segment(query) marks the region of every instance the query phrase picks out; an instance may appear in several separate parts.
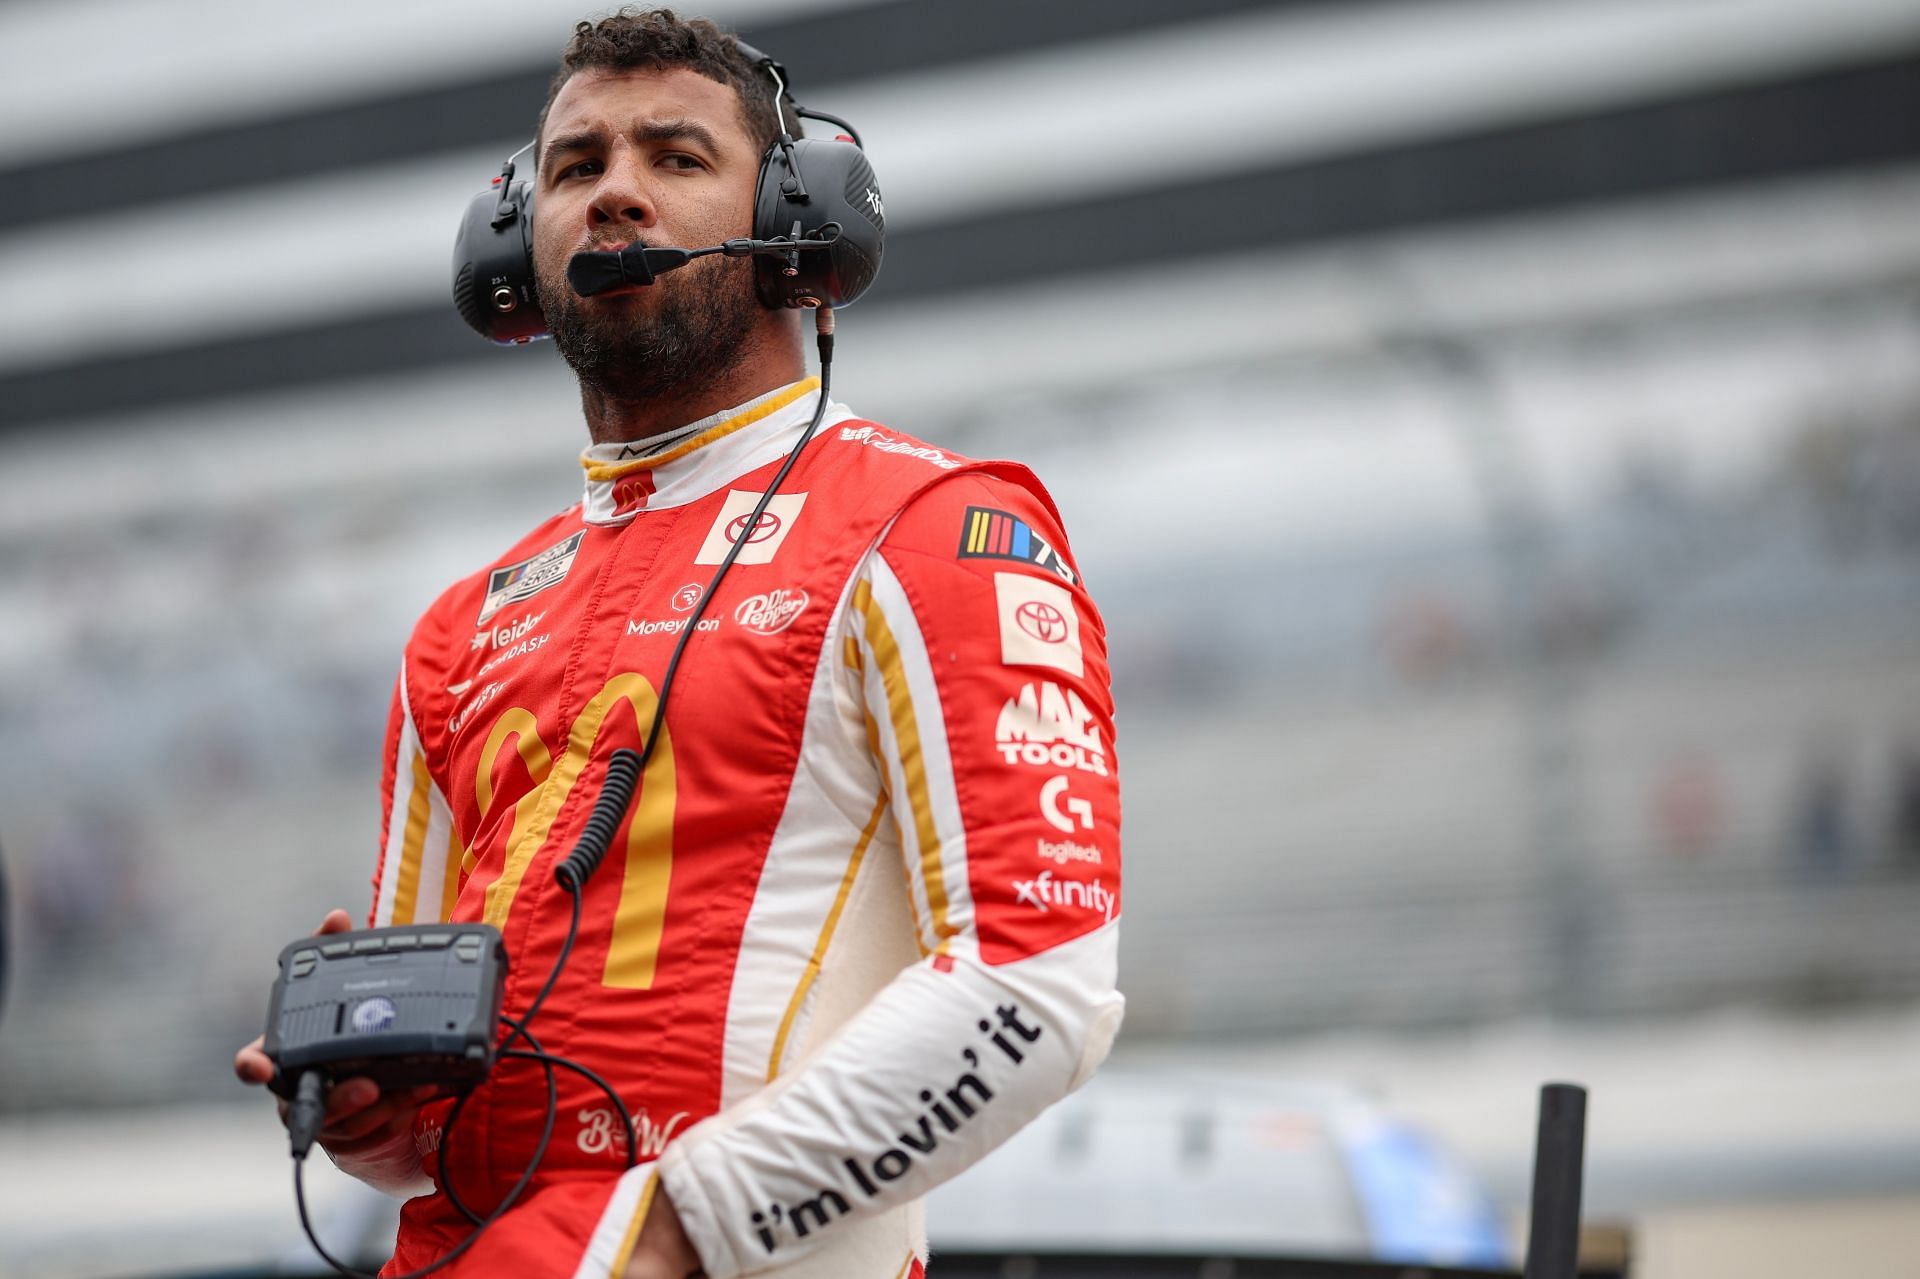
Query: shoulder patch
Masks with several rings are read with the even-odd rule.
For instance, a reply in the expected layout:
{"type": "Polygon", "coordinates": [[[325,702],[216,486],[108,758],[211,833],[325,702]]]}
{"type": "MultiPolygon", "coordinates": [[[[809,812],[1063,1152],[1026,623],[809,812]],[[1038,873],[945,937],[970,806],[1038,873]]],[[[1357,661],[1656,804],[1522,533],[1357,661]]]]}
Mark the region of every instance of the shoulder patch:
{"type": "Polygon", "coordinates": [[[476,625],[483,624],[502,608],[524,600],[564,580],[571,568],[585,531],[579,531],[526,559],[491,570],[488,577],[487,590],[476,625]]]}
{"type": "Polygon", "coordinates": [[[1078,677],[1085,673],[1078,613],[1070,592],[1064,587],[1027,574],[996,572],[994,576],[1001,645],[1001,663],[1010,666],[1042,666],[1060,669],[1078,677]]]}
{"type": "Polygon", "coordinates": [[[1061,555],[1023,520],[1008,512],[991,508],[969,506],[965,513],[958,554],[959,558],[990,558],[1025,562],[1055,574],[1069,584],[1077,583],[1077,576],[1061,555]]]}

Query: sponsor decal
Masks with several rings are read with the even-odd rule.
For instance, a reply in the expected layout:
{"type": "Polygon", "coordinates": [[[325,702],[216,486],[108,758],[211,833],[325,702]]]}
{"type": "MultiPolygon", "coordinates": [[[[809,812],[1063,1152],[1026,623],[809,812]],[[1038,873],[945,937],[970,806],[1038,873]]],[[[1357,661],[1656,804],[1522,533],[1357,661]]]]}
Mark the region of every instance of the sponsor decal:
{"type": "Polygon", "coordinates": [[[484,686],[469,705],[457,712],[448,722],[448,730],[450,734],[458,733],[475,715],[498,695],[505,685],[499,681],[493,681],[484,686]]]}
{"type": "Polygon", "coordinates": [[[462,695],[470,689],[475,681],[467,680],[446,686],[447,694],[457,697],[462,695]]]}
{"type": "MultiPolygon", "coordinates": [[[[649,636],[659,634],[677,634],[686,629],[689,619],[682,617],[666,619],[629,619],[626,633],[630,636],[649,636]]],[[[709,632],[719,629],[720,623],[718,619],[702,618],[695,629],[699,632],[709,632]]]]}
{"type": "Polygon", "coordinates": [[[929,463],[943,470],[953,470],[962,465],[960,461],[950,458],[939,449],[895,438],[871,426],[840,428],[839,439],[844,442],[857,442],[884,452],[910,456],[929,463]]]}
{"type": "Polygon", "coordinates": [[[1050,681],[1038,681],[1024,685],[1018,694],[1004,704],[996,722],[996,745],[1006,762],[1073,769],[1101,776],[1108,776],[1105,754],[1093,716],[1077,693],[1050,681]]]}
{"type": "MultiPolygon", "coordinates": [[[[750,1213],[751,1229],[767,1253],[772,1255],[787,1238],[804,1239],[852,1213],[856,1198],[877,1199],[888,1192],[888,1185],[910,1174],[918,1160],[929,1158],[991,1104],[997,1094],[981,1077],[982,1049],[966,1046],[959,1053],[968,1066],[946,1089],[921,1088],[892,1144],[877,1153],[865,1152],[841,1158],[847,1179],[830,1186],[816,1186],[814,1195],[789,1202],[774,1202],[750,1213]]],[[[1023,1021],[1017,1003],[993,1007],[991,1017],[981,1016],[976,1024],[980,1034],[1012,1065],[1001,1069],[1019,1069],[1027,1058],[1028,1047],[1043,1038],[1043,1027],[1023,1021]]]]}
{"type": "Polygon", "coordinates": [[[582,530],[525,560],[493,570],[489,576],[487,592],[476,624],[483,624],[503,608],[522,601],[564,580],[571,568],[584,535],[582,530]]]}
{"type": "Polygon", "coordinates": [[[969,507],[966,511],[958,557],[963,558],[990,558],[1026,562],[1051,572],[1071,585],[1077,581],[1075,573],[1051,545],[1022,520],[1010,513],[991,508],[969,507]]]}
{"type": "Polygon", "coordinates": [[[1077,829],[1092,829],[1094,824],[1092,805],[1088,800],[1068,795],[1069,780],[1064,776],[1055,776],[1043,785],[1040,792],[1040,805],[1043,817],[1057,829],[1070,834],[1077,829]]]}
{"type": "Polygon", "coordinates": [[[1042,913],[1051,913],[1052,908],[1091,910],[1110,921],[1114,918],[1117,895],[1100,883],[1064,878],[1055,879],[1053,870],[1043,870],[1035,879],[1010,881],[1019,902],[1027,904],[1042,913]]]}
{"type": "MultiPolygon", "coordinates": [[[[575,1144],[584,1154],[597,1155],[611,1152],[624,1161],[626,1155],[627,1133],[610,1106],[580,1109],[576,1114],[580,1125],[575,1144]]],[[[644,1107],[631,1111],[635,1135],[642,1159],[658,1158],[678,1127],[689,1117],[688,1112],[678,1112],[663,1124],[653,1122],[644,1107]]]]}
{"type": "Polygon", "coordinates": [[[750,531],[747,525],[763,494],[755,491],[730,490],[693,563],[703,565],[716,565],[722,562],[735,542],[744,535],[746,542],[735,561],[737,565],[770,563],[798,517],[807,497],[807,493],[775,494],[750,531]]]}
{"type": "Polygon", "coordinates": [[[734,613],[735,621],[750,630],[763,635],[771,635],[787,629],[807,607],[810,601],[807,592],[801,589],[777,589],[749,597],[737,606],[734,613]]]}
{"type": "Polygon", "coordinates": [[[644,509],[658,486],[653,470],[647,469],[620,478],[613,482],[610,494],[613,504],[613,516],[624,517],[635,514],[644,509]]]}
{"type": "Polygon", "coordinates": [[[690,583],[678,589],[672,598],[671,606],[675,612],[688,612],[698,604],[704,593],[704,588],[698,584],[690,583]]]}
{"type": "Polygon", "coordinates": [[[1085,674],[1079,620],[1070,592],[1063,586],[1026,574],[996,572],[994,576],[1001,642],[1001,661],[1008,666],[1045,666],[1060,669],[1076,676],[1085,674]]]}
{"type": "Polygon", "coordinates": [[[1040,858],[1063,866],[1068,862],[1080,862],[1097,865],[1102,864],[1103,856],[1098,846],[1073,843],[1069,840],[1051,841],[1036,838],[1036,850],[1040,858]]]}
{"type": "Polygon", "coordinates": [[[550,635],[544,634],[532,636],[493,656],[480,669],[477,675],[484,676],[501,665],[544,647],[550,639],[550,635]]]}
{"type": "Polygon", "coordinates": [[[544,614],[525,616],[518,621],[502,627],[477,631],[470,642],[471,651],[481,651],[490,647],[497,650],[525,637],[543,618],[544,614]]]}
{"type": "Polygon", "coordinates": [[[374,997],[363,1001],[356,1005],[351,1015],[351,1025],[357,1033],[366,1034],[386,1031],[392,1027],[397,1018],[397,1009],[392,1000],[384,997],[374,997]]]}

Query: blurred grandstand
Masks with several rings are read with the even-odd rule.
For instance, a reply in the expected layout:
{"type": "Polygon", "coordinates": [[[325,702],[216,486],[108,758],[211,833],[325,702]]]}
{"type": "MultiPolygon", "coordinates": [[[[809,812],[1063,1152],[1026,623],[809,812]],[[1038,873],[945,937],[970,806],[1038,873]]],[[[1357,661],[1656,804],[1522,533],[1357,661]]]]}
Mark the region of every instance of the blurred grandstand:
{"type": "MultiPolygon", "coordinates": [[[[1542,1015],[1628,1022],[1738,1004],[1831,1009],[1920,1000],[1920,245],[1920,1],[1725,0],[1071,3],[738,0],[707,9],[786,62],[807,97],[862,124],[895,232],[873,297],[842,317],[837,391],[859,411],[974,454],[1021,457],[1050,481],[1112,633],[1128,810],[1127,1042],[1209,1043],[1355,1026],[1422,1031],[1542,1015]]],[[[273,953],[335,903],[363,907],[377,817],[378,743],[400,643],[431,595],[575,495],[580,429],[567,373],[550,348],[492,350],[462,329],[446,299],[454,217],[526,135],[577,3],[258,6],[124,0],[72,7],[25,0],[0,15],[1,150],[0,275],[13,286],[0,353],[0,561],[0,828],[22,925],[0,1047],[0,1111],[228,1096],[226,1057],[258,1028],[273,953]]]]}

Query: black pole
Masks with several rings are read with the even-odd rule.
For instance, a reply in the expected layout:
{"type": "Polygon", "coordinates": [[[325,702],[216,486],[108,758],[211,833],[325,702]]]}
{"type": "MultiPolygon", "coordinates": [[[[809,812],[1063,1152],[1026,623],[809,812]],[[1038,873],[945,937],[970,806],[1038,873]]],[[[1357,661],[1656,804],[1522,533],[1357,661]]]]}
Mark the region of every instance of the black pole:
{"type": "Polygon", "coordinates": [[[0,1014],[4,1013],[7,990],[9,951],[9,937],[11,914],[7,890],[4,861],[0,858],[0,1014]]]}
{"type": "Polygon", "coordinates": [[[1551,1083],[1542,1086],[1540,1096],[1528,1247],[1524,1273],[1525,1279],[1576,1279],[1583,1173],[1586,1090],[1577,1084],[1551,1083]]]}

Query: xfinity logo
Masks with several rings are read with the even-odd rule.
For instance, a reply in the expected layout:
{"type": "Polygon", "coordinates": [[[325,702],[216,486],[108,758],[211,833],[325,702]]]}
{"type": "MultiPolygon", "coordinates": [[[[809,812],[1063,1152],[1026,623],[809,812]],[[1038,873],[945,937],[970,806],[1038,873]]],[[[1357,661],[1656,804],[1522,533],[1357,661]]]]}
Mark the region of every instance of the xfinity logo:
{"type": "Polygon", "coordinates": [[[1095,911],[1109,921],[1113,918],[1117,899],[1114,893],[1098,882],[1091,883],[1070,879],[1055,879],[1050,869],[1031,880],[1011,882],[1019,901],[1047,914],[1055,906],[1095,911]]]}
{"type": "Polygon", "coordinates": [[[996,722],[997,747],[1007,763],[1070,768],[1107,777],[1108,771],[1098,728],[1079,694],[1050,681],[1038,681],[1024,685],[1016,697],[1006,702],[996,722]]]}

